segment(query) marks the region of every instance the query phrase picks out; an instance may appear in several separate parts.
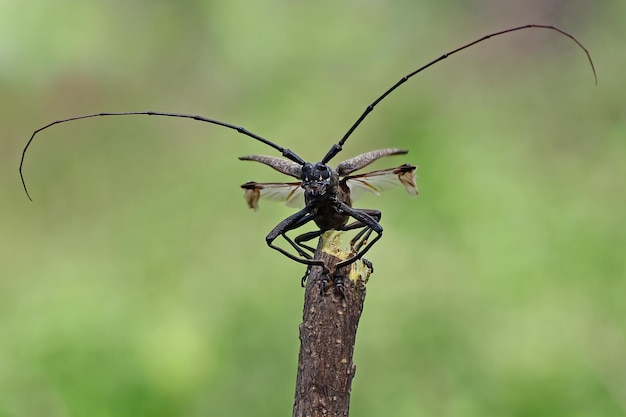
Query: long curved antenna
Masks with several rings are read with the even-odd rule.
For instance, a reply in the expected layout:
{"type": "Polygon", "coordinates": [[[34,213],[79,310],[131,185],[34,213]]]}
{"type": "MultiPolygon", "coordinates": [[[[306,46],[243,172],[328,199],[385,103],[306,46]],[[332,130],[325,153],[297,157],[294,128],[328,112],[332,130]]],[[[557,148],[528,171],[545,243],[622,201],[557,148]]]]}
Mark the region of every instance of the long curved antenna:
{"type": "Polygon", "coordinates": [[[444,54],[436,59],[408,74],[403,77],[380,96],[375,101],[370,104],[337,144],[333,145],[321,162],[327,163],[342,150],[342,147],[346,141],[377,104],[410,78],[424,70],[456,53],[488,39],[511,32],[532,28],[542,28],[556,31],[569,38],[579,46],[585,53],[587,57],[594,75],[595,82],[597,85],[597,76],[594,64],[589,52],[574,36],[552,25],[527,24],[522,26],[507,29],[489,34],[444,54]]]}
{"type": "Polygon", "coordinates": [[[33,201],[29,193],[23,174],[23,166],[26,153],[31,144],[38,133],[54,125],[76,120],[104,116],[117,116],[140,115],[159,116],[185,118],[201,121],[221,126],[235,130],[240,133],[255,139],[279,151],[285,157],[301,165],[305,165],[305,161],[289,149],[280,146],[269,140],[257,135],[242,127],[216,120],[211,119],[197,115],[188,114],[151,111],[132,111],[130,112],[106,112],[77,116],[55,121],[44,126],[34,131],[23,150],[19,167],[19,172],[24,190],[29,200],[33,201]]]}

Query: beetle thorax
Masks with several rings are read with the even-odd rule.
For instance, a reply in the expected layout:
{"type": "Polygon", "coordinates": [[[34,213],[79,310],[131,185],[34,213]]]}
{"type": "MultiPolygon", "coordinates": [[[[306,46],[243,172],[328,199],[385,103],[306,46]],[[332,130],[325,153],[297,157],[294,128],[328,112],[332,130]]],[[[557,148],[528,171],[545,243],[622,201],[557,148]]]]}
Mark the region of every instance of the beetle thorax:
{"type": "Polygon", "coordinates": [[[309,163],[305,163],[302,167],[301,177],[302,181],[301,187],[304,189],[306,201],[314,200],[322,198],[325,198],[336,195],[336,189],[338,185],[338,175],[333,168],[325,164],[319,162],[315,164],[309,163]]]}

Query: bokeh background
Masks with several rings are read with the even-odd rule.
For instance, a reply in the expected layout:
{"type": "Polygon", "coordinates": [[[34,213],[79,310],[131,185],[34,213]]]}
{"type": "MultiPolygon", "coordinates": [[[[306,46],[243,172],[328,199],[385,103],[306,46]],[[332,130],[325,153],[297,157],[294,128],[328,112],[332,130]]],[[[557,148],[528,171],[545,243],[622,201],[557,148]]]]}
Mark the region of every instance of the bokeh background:
{"type": "Polygon", "coordinates": [[[412,200],[401,190],[361,199],[358,206],[382,209],[385,236],[368,256],[375,264],[357,340],[351,409],[354,416],[626,416],[626,222],[625,3],[621,1],[348,1],[344,2],[140,1],[0,1],[0,214],[0,416],[278,416],[292,413],[303,291],[298,284],[304,268],[265,246],[265,233],[294,210],[276,203],[264,203],[256,214],[246,207],[239,185],[249,180],[276,181],[284,178],[263,165],[239,162],[236,157],[254,153],[274,154],[270,148],[233,131],[193,121],[146,117],[91,119],[53,127],[36,138],[24,166],[34,203],[23,194],[17,171],[21,150],[34,129],[59,118],[100,111],[159,110],[194,113],[242,125],[316,162],[336,142],[369,103],[404,74],[454,48],[490,32],[530,22],[558,25],[575,34],[591,51],[599,73],[597,87],[583,52],[567,39],[552,31],[530,30],[491,40],[424,71],[382,102],[354,134],[335,162],[371,149],[393,146],[410,149],[409,155],[380,162],[378,169],[410,162],[418,165],[420,196],[412,200]]]}

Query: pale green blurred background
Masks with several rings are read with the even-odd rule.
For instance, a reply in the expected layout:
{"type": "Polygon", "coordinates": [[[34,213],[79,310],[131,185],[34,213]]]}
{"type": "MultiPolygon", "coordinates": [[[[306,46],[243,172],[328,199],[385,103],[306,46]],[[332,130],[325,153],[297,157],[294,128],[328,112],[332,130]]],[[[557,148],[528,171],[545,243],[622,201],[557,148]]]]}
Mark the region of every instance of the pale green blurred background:
{"type": "Polygon", "coordinates": [[[583,52],[563,36],[542,30],[520,32],[483,43],[420,74],[379,105],[348,142],[335,163],[364,151],[391,146],[407,148],[411,154],[379,163],[378,168],[409,162],[419,165],[420,197],[411,200],[401,189],[359,201],[359,206],[382,209],[385,235],[369,256],[375,265],[357,341],[351,410],[353,416],[626,416],[626,220],[625,3],[621,1],[398,1],[394,2],[86,1],[0,1],[0,87],[1,95],[0,416],[283,416],[291,414],[303,296],[299,283],[304,268],[265,246],[264,235],[294,209],[266,202],[256,214],[246,207],[239,185],[249,180],[274,181],[284,178],[263,165],[239,162],[237,156],[273,151],[236,132],[198,122],[147,117],[93,119],[52,127],[36,140],[24,166],[34,204],[23,194],[17,171],[21,150],[34,129],[59,118],[100,111],[159,110],[195,113],[241,125],[298,152],[303,158],[318,161],[371,101],[403,75],[447,51],[492,31],[529,22],[555,24],[575,34],[592,52],[600,78],[597,87],[583,52]]]}

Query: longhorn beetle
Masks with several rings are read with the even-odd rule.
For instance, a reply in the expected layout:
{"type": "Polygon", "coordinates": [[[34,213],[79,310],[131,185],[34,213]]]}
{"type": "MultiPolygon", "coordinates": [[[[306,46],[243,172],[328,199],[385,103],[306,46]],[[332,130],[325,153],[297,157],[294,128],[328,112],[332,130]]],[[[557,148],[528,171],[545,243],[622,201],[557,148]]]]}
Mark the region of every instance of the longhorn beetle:
{"type": "MultiPolygon", "coordinates": [[[[554,26],[530,24],[491,33],[446,53],[404,76],[366,107],[363,112],[338,142],[331,147],[319,163],[306,162],[294,152],[239,126],[197,115],[154,111],[108,112],[77,116],[55,121],[35,130],[23,149],[19,171],[25,193],[32,202],[22,171],[27,150],[38,133],[54,125],[81,119],[103,116],[149,115],[168,117],[187,118],[228,128],[259,141],[280,152],[284,158],[256,155],[241,157],[241,160],[256,161],[267,165],[282,173],[296,178],[299,182],[285,183],[264,183],[248,182],[242,185],[249,208],[257,209],[259,198],[285,200],[290,205],[300,202],[304,196],[304,208],[280,222],[265,238],[269,246],[295,261],[307,265],[307,274],[313,266],[322,266],[325,277],[330,272],[321,260],[315,260],[310,253],[315,249],[303,243],[331,229],[343,231],[360,229],[351,241],[352,256],[336,264],[335,271],[360,259],[382,236],[383,229],[380,224],[381,212],[377,210],[352,208],[352,202],[358,190],[367,190],[377,193],[393,185],[403,184],[410,194],[417,195],[418,191],[415,181],[416,166],[405,164],[396,168],[381,170],[359,175],[349,175],[384,156],[405,154],[409,151],[393,148],[371,151],[339,163],[335,169],[327,164],[343,149],[346,141],[375,107],[398,87],[415,75],[454,54],[490,38],[512,32],[532,28],[549,29],[569,38],[585,52],[597,84],[597,76],[592,59],[587,49],[572,35],[554,26]],[[311,221],[316,223],[318,230],[299,235],[293,241],[286,232],[297,229],[311,221]],[[273,243],[280,235],[296,251],[297,255],[273,243]],[[376,234],[372,240],[368,241],[372,233],[376,234]],[[348,224],[350,218],[355,220],[348,224]]],[[[341,282],[337,279],[334,284],[341,290],[341,282]]]]}

